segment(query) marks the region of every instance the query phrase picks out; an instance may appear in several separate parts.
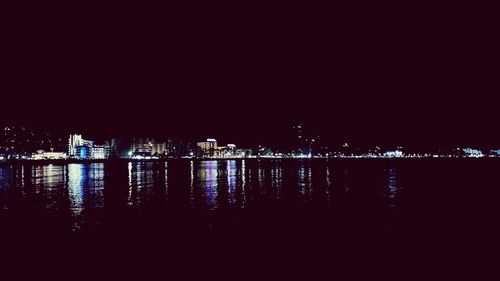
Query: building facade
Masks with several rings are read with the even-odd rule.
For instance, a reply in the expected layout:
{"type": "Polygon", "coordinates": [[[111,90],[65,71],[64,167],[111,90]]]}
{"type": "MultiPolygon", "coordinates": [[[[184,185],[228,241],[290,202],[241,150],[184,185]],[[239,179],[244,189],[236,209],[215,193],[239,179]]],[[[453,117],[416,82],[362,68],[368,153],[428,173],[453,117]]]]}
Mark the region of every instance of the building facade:
{"type": "Polygon", "coordinates": [[[106,151],[109,149],[104,145],[95,145],[94,141],[82,139],[82,135],[77,134],[73,134],[69,136],[68,149],[68,157],[75,159],[103,159],[107,158],[106,151]]]}
{"type": "Polygon", "coordinates": [[[153,138],[133,138],[131,144],[130,151],[132,155],[158,156],[165,155],[167,147],[167,144],[164,142],[158,141],[153,138]]]}

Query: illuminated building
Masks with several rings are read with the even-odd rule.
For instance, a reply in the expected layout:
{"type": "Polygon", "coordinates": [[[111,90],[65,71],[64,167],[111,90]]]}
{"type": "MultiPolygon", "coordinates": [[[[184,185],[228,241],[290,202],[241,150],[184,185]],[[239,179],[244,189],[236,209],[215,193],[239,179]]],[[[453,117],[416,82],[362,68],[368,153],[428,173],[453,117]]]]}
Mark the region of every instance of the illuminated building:
{"type": "Polygon", "coordinates": [[[219,158],[232,158],[236,157],[236,145],[234,144],[228,144],[228,145],[220,147],[216,147],[218,148],[214,151],[215,153],[214,157],[215,156],[219,158]]]}
{"type": "Polygon", "coordinates": [[[500,150],[491,150],[491,155],[499,157],[497,156],[500,156],[500,150]]]}
{"type": "Polygon", "coordinates": [[[71,134],[69,138],[68,151],[68,155],[71,157],[76,157],[77,153],[76,149],[77,147],[82,145],[82,136],[77,134],[71,134]]]}
{"type": "Polygon", "coordinates": [[[237,149],[235,144],[228,144],[225,146],[218,146],[216,139],[210,138],[203,142],[198,142],[197,145],[198,151],[191,152],[191,155],[195,155],[197,157],[220,158],[241,158],[246,156],[244,155],[252,155],[245,150],[237,149]]]}
{"type": "Polygon", "coordinates": [[[66,153],[62,152],[46,152],[42,150],[40,150],[36,152],[38,153],[33,153],[31,159],[36,160],[59,160],[66,159],[67,157],[66,153]]]}
{"type": "Polygon", "coordinates": [[[385,156],[383,157],[390,158],[399,158],[403,157],[403,152],[399,150],[396,150],[392,151],[388,151],[383,154],[385,156]]]}
{"type": "Polygon", "coordinates": [[[91,147],[90,151],[90,155],[92,159],[103,159],[107,158],[106,153],[106,146],[104,145],[95,145],[91,147]]]}
{"type": "Polygon", "coordinates": [[[210,138],[203,142],[198,142],[197,145],[202,150],[203,156],[209,157],[213,157],[216,155],[217,143],[216,139],[210,138]]]}
{"type": "Polygon", "coordinates": [[[71,134],[69,138],[68,151],[68,158],[85,159],[103,159],[107,158],[109,153],[108,150],[108,146],[104,145],[95,145],[94,141],[82,139],[82,135],[75,134],[71,134]]]}
{"type": "Polygon", "coordinates": [[[78,146],[75,148],[76,154],[75,156],[74,154],[74,158],[81,159],[90,159],[91,157],[91,148],[87,146],[78,146]]]}
{"type": "Polygon", "coordinates": [[[128,158],[129,156],[130,148],[130,144],[129,140],[113,138],[109,142],[109,147],[108,158],[118,159],[119,158],[128,158]]]}
{"type": "Polygon", "coordinates": [[[473,157],[475,158],[484,157],[484,155],[482,151],[477,149],[468,148],[464,148],[463,151],[465,157],[473,157]]]}
{"type": "Polygon", "coordinates": [[[206,141],[202,142],[198,142],[197,144],[203,151],[207,151],[212,150],[217,148],[217,143],[216,139],[210,138],[209,137],[206,141]]]}
{"type": "Polygon", "coordinates": [[[68,156],[71,158],[87,159],[91,158],[91,152],[93,145],[94,147],[94,142],[89,140],[82,139],[82,135],[77,134],[73,134],[69,136],[68,151],[68,156]]]}
{"type": "Polygon", "coordinates": [[[166,151],[167,146],[165,142],[158,142],[154,140],[156,139],[150,138],[135,138],[132,140],[130,152],[131,151],[133,155],[150,155],[148,156],[157,155],[164,155],[166,151]]]}
{"type": "Polygon", "coordinates": [[[132,141],[131,146],[131,150],[133,154],[151,154],[151,152],[152,140],[148,138],[134,138],[132,141]]]}
{"type": "Polygon", "coordinates": [[[154,155],[164,155],[166,151],[166,143],[164,142],[160,142],[158,143],[153,143],[152,146],[151,154],[154,155]]]}

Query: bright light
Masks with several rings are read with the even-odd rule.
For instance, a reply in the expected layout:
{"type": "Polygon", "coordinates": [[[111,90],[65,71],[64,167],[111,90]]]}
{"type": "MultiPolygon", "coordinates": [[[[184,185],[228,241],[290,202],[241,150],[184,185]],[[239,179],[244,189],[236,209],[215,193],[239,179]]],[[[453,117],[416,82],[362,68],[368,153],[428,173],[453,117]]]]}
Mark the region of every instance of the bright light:
{"type": "Polygon", "coordinates": [[[207,142],[216,142],[216,139],[210,138],[209,139],[208,137],[207,142]]]}
{"type": "Polygon", "coordinates": [[[130,150],[128,153],[128,156],[132,156],[133,154],[132,150],[131,152],[130,150]]]}

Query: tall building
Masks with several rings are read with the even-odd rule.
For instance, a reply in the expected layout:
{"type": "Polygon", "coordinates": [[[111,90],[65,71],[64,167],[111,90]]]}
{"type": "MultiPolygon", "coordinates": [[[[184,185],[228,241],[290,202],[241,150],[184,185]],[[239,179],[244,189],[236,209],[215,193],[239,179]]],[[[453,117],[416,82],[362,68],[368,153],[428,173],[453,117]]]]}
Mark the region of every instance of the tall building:
{"type": "Polygon", "coordinates": [[[164,142],[159,142],[157,143],[153,143],[152,146],[151,154],[154,155],[164,155],[166,152],[166,143],[164,142]]]}
{"type": "MultiPolygon", "coordinates": [[[[178,158],[186,156],[191,156],[198,150],[192,150],[191,145],[192,144],[176,140],[169,139],[166,143],[166,147],[165,154],[168,158],[178,158]]],[[[201,148],[198,147],[198,148],[201,152],[201,148]]]]}
{"type": "Polygon", "coordinates": [[[134,154],[151,154],[151,152],[152,140],[148,138],[134,138],[132,139],[131,148],[131,152],[134,154]]]}
{"type": "Polygon", "coordinates": [[[236,157],[243,154],[243,151],[238,151],[235,144],[228,144],[225,146],[218,146],[216,140],[210,138],[205,141],[197,143],[198,151],[192,151],[188,154],[191,156],[202,157],[225,158],[231,158],[236,157]]]}
{"type": "Polygon", "coordinates": [[[210,138],[209,137],[206,141],[202,142],[198,142],[197,144],[203,151],[207,151],[212,150],[217,148],[217,143],[216,139],[210,138]]]}
{"type": "Polygon", "coordinates": [[[205,156],[212,157],[215,155],[217,148],[217,143],[216,139],[210,138],[209,137],[206,141],[197,143],[197,146],[201,148],[204,157],[205,156]]]}
{"type": "Polygon", "coordinates": [[[82,146],[82,135],[77,134],[73,134],[69,136],[68,151],[68,156],[71,157],[76,157],[77,155],[77,148],[78,146],[82,146]]]}
{"type": "Polygon", "coordinates": [[[128,158],[131,151],[131,143],[130,139],[112,138],[114,139],[109,140],[108,143],[108,154],[107,158],[117,159],[120,158],[128,158]]]}
{"type": "Polygon", "coordinates": [[[291,150],[292,154],[296,156],[307,157],[311,157],[313,153],[313,146],[317,146],[319,136],[313,137],[311,130],[306,128],[302,123],[298,123],[292,127],[292,135],[290,145],[291,143],[291,150]]]}
{"type": "Polygon", "coordinates": [[[295,139],[294,142],[297,143],[302,143],[304,140],[303,128],[303,124],[301,123],[299,123],[293,126],[293,127],[295,135],[295,139]]]}
{"type": "Polygon", "coordinates": [[[86,159],[104,159],[104,146],[95,146],[94,141],[82,139],[82,135],[77,134],[73,134],[69,136],[68,149],[68,154],[69,158],[86,159]]]}
{"type": "Polygon", "coordinates": [[[293,134],[292,149],[292,153],[296,155],[302,155],[306,154],[307,146],[307,140],[304,134],[304,127],[302,123],[299,123],[293,126],[293,134]]]}
{"type": "Polygon", "coordinates": [[[134,138],[132,141],[130,150],[132,154],[138,155],[142,155],[155,156],[164,155],[166,152],[166,148],[167,146],[165,142],[159,142],[152,138],[134,138]]]}

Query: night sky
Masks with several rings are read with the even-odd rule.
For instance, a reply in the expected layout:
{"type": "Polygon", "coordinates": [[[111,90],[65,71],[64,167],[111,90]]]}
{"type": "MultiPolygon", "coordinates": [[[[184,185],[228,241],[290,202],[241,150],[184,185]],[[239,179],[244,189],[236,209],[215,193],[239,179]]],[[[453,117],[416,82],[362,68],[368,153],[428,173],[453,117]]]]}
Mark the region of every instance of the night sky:
{"type": "Polygon", "coordinates": [[[354,7],[305,7],[286,4],[279,6],[216,6],[211,2],[209,6],[169,7],[104,6],[98,7],[19,7],[5,19],[2,58],[1,117],[4,122],[21,123],[63,132],[77,131],[92,137],[108,137],[116,135],[154,135],[192,139],[215,137],[223,141],[249,145],[282,141],[284,131],[300,120],[312,131],[328,142],[370,144],[499,146],[498,127],[498,47],[491,17],[468,7],[365,6],[358,4],[354,7]]]}

